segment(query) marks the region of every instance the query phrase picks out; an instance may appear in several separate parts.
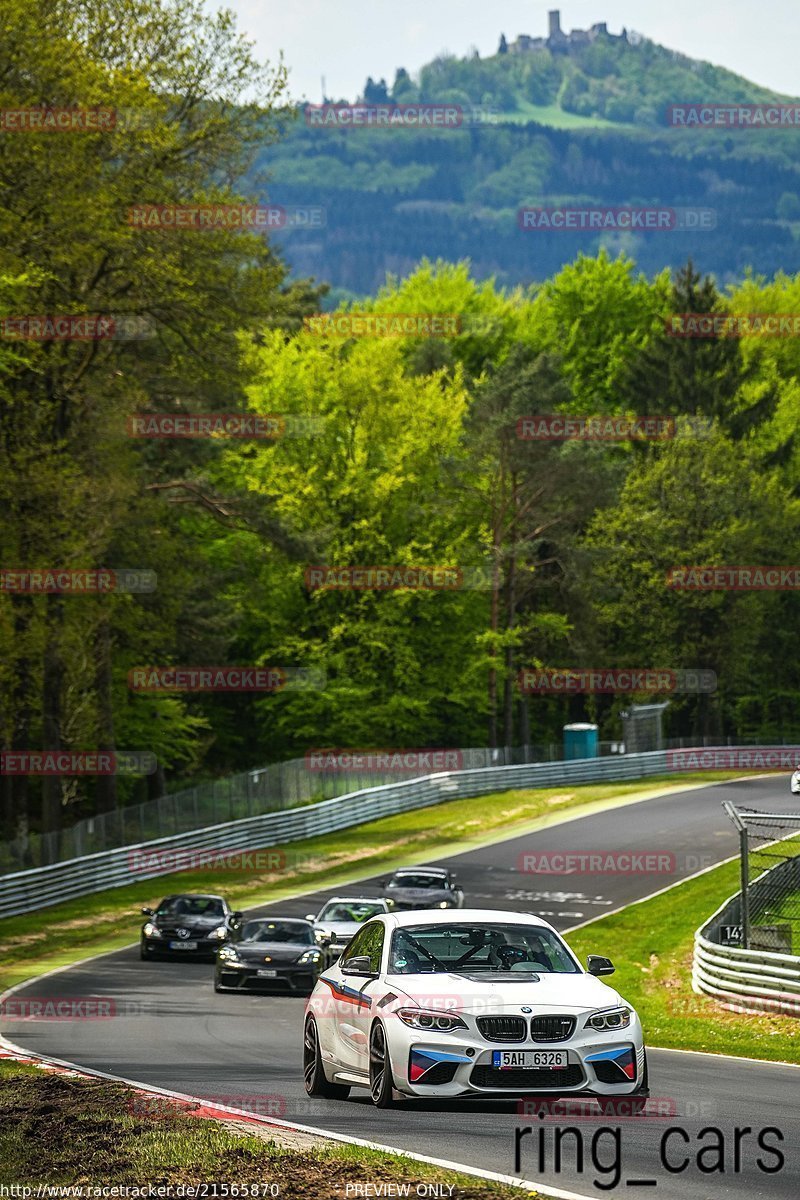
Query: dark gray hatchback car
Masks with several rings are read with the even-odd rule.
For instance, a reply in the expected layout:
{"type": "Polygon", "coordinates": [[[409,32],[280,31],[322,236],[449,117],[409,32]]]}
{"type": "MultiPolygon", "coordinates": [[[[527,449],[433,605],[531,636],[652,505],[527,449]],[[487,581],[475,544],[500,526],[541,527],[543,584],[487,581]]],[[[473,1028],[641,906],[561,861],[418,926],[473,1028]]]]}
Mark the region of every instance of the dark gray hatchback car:
{"type": "Polygon", "coordinates": [[[397,870],[389,879],[382,881],[382,895],[392,903],[394,910],[463,908],[464,904],[464,891],[456,881],[454,873],[447,868],[423,867],[412,867],[397,870]]]}

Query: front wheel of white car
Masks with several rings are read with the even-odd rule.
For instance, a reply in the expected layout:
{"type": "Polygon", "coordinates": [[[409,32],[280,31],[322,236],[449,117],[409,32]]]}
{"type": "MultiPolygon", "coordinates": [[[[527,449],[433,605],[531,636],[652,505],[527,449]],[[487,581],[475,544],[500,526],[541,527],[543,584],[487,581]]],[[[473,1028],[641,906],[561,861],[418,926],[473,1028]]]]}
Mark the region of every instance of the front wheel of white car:
{"type": "Polygon", "coordinates": [[[394,1086],[384,1026],[379,1022],[375,1022],[370,1033],[369,1054],[370,1093],[374,1106],[381,1108],[387,1108],[392,1107],[394,1103],[393,1094],[394,1086]]]}
{"type": "Polygon", "coordinates": [[[317,1027],[313,1017],[309,1017],[306,1022],[304,1034],[303,1059],[304,1085],[307,1095],[335,1099],[346,1099],[351,1091],[349,1086],[332,1083],[326,1078],[321,1057],[317,1027]]]}

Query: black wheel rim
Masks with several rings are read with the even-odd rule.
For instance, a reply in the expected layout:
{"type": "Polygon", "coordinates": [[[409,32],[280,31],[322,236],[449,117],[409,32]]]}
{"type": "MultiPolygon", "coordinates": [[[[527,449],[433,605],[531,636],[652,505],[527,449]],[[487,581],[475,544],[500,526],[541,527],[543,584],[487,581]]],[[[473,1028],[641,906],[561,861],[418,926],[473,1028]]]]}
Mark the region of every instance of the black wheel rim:
{"type": "Polygon", "coordinates": [[[313,1021],[307,1021],[304,1037],[304,1052],[303,1056],[304,1078],[306,1090],[312,1086],[316,1068],[317,1050],[317,1038],[315,1026],[313,1021]]]}
{"type": "Polygon", "coordinates": [[[376,1025],[373,1030],[370,1042],[370,1072],[371,1094],[374,1101],[379,1099],[383,1089],[386,1067],[386,1053],[385,1034],[381,1025],[376,1025]]]}

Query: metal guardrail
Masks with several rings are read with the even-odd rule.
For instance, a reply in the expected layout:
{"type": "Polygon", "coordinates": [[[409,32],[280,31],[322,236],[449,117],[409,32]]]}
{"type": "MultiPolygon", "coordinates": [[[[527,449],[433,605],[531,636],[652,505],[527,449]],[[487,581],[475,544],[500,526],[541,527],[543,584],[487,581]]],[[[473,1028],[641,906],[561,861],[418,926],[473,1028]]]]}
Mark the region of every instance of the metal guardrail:
{"type": "MultiPolygon", "coordinates": [[[[373,765],[329,769],[313,763],[325,752],[309,751],[306,756],[206,781],[162,797],[90,815],[64,828],[47,832],[26,831],[0,843],[0,874],[11,874],[118,848],[198,830],[205,827],[326,800],[357,790],[408,780],[409,769],[380,765],[381,756],[405,755],[404,749],[389,752],[367,751],[365,757],[373,759],[373,765]]],[[[557,743],[530,744],[526,746],[490,748],[482,747],[448,749],[444,754],[457,756],[456,764],[446,758],[430,770],[463,770],[560,761],[564,748],[557,743]]],[[[704,747],[719,745],[710,738],[655,741],[646,749],[704,747]]],[[[600,756],[624,754],[626,745],[620,741],[600,741],[600,756]]],[[[442,753],[422,750],[413,755],[442,753]]]]}
{"type": "MultiPolygon", "coordinates": [[[[313,765],[315,754],[309,756],[276,763],[212,780],[138,804],[127,805],[81,819],[70,826],[46,833],[30,832],[0,843],[0,874],[10,874],[115,849],[198,830],[206,827],[326,800],[357,790],[408,780],[415,772],[380,764],[381,752],[371,752],[375,765],[328,769],[313,765]]],[[[514,748],[460,748],[447,752],[454,757],[430,766],[429,770],[468,769],[560,760],[562,750],[556,743],[514,748]]],[[[618,743],[600,743],[601,755],[621,749],[618,743]]],[[[427,769],[420,765],[418,776],[427,769]]]]}
{"type": "MultiPolygon", "coordinates": [[[[701,928],[696,931],[693,956],[692,985],[695,992],[709,995],[727,1007],[745,1013],[771,1012],[798,1017],[800,1013],[800,957],[779,952],[722,945],[720,941],[722,925],[741,925],[741,892],[725,902],[701,928]]],[[[760,880],[750,886],[751,901],[756,898],[760,880]]]]}
{"type": "Polygon", "coordinates": [[[165,874],[175,867],[151,862],[152,870],[142,869],[142,851],[146,851],[152,860],[171,851],[224,851],[245,852],[274,847],[348,828],[357,824],[454,799],[467,798],[515,788],[535,788],[558,784],[623,781],[664,773],[667,763],[665,750],[633,755],[617,755],[603,758],[495,767],[432,774],[402,782],[364,789],[313,804],[215,825],[173,836],[109,850],[0,877],[0,918],[37,910],[67,900],[165,874]]]}

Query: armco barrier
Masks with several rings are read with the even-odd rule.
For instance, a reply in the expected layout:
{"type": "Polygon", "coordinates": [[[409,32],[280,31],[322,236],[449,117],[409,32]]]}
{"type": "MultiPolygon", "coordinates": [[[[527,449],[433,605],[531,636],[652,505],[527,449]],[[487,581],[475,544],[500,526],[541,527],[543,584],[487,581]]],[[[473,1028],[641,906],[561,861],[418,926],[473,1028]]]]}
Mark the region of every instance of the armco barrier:
{"type": "MultiPolygon", "coordinates": [[[[719,944],[720,927],[725,924],[738,925],[741,921],[741,895],[737,894],[729,899],[695,934],[692,979],[693,990],[710,996],[727,1006],[742,1012],[772,1012],[798,1017],[800,1013],[800,957],[783,953],[728,946],[719,944]]],[[[757,897],[758,881],[750,885],[751,904],[757,897]]]]}
{"type": "Polygon", "coordinates": [[[486,768],[428,775],[399,783],[364,789],[318,803],[211,826],[183,834],[98,853],[0,877],[0,917],[16,915],[109,888],[118,887],[168,872],[168,868],[150,873],[135,869],[130,861],[134,851],[145,847],[150,854],[162,850],[226,850],[245,851],[274,847],[339,830],[371,820],[443,802],[517,788],[534,788],[565,784],[631,780],[666,772],[666,750],[639,754],[562,762],[486,768]]]}

